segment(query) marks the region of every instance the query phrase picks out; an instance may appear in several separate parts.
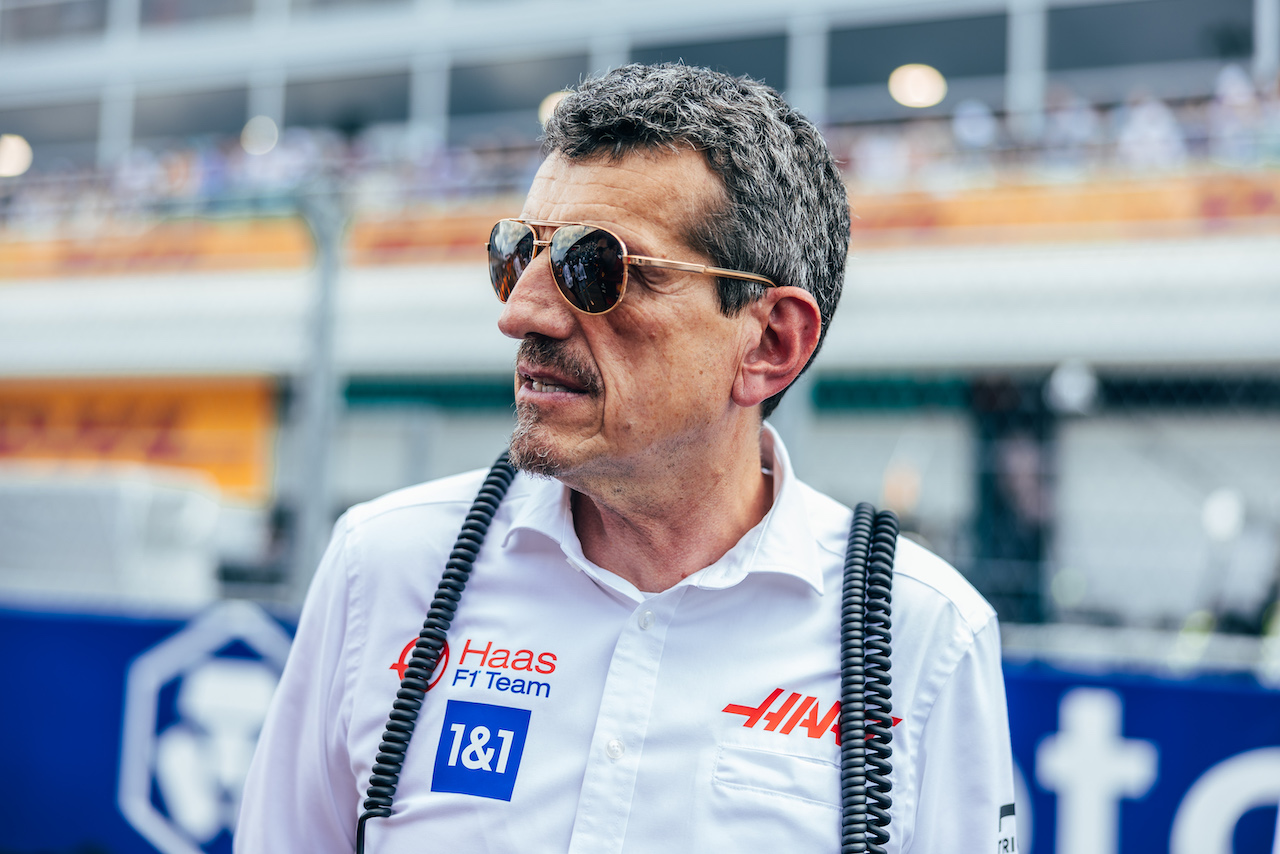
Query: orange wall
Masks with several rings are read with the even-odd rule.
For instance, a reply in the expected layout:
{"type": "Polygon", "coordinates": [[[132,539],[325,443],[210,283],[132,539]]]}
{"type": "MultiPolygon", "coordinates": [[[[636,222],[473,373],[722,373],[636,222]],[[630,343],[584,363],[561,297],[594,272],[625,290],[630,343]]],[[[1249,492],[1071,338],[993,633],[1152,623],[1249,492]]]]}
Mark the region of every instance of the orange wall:
{"type": "MultiPolygon", "coordinates": [[[[851,189],[854,247],[931,243],[1122,239],[1138,237],[1183,237],[1228,230],[1275,231],[1280,220],[1280,172],[1215,173],[1051,185],[1004,183],[945,194],[923,192],[869,193],[851,189]]],[[[236,221],[188,220],[153,223],[144,227],[108,227],[93,237],[35,241],[0,235],[0,279],[123,274],[137,272],[304,268],[312,263],[313,249],[305,226],[295,218],[236,221]]],[[[519,199],[483,201],[450,211],[420,210],[385,218],[357,220],[348,231],[347,262],[355,266],[456,261],[483,262],[485,239],[494,220],[518,214],[519,199]]]]}
{"type": "Polygon", "coordinates": [[[187,379],[0,380],[0,462],[99,464],[131,463],[204,472],[228,497],[256,503],[268,497],[272,482],[272,453],[276,420],[274,388],[270,380],[255,378],[187,379]]]}

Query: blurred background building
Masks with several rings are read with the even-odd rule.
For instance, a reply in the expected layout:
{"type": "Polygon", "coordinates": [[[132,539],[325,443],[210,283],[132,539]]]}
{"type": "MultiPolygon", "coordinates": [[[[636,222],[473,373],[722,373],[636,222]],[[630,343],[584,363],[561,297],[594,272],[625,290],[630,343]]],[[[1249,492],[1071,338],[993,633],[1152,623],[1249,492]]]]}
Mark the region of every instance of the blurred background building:
{"type": "Polygon", "coordinates": [[[565,0],[0,0],[0,509],[0,566],[4,599],[187,604],[228,597],[297,605],[331,521],[348,506],[400,486],[492,462],[510,431],[512,343],[499,336],[482,250],[491,222],[516,212],[538,161],[539,109],[585,75],[631,61],[681,60],[767,80],[822,126],[846,172],[855,222],[845,299],[821,357],[775,416],[805,479],[848,503],[869,499],[899,511],[909,531],[956,564],[1001,612],[1010,655],[1072,654],[1117,663],[1129,656],[1182,668],[1224,662],[1279,679],[1280,613],[1280,0],[757,0],[632,4],[565,0]],[[168,560],[186,582],[145,582],[168,560]]]}
{"type": "Polygon", "coordinates": [[[1098,2],[611,4],[594,14],[569,2],[0,0],[0,419],[0,462],[121,461],[181,469],[205,478],[224,510],[209,546],[227,594],[295,598],[307,579],[288,580],[297,546],[313,561],[317,535],[345,506],[404,484],[490,461],[508,430],[510,344],[497,335],[480,252],[490,219],[513,213],[538,161],[539,105],[588,73],[630,61],[682,60],[766,79],[822,124],[847,170],[856,221],[847,297],[822,360],[779,417],[810,480],[848,502],[867,497],[896,507],[919,535],[960,566],[1012,623],[1068,620],[1174,628],[1204,610],[1224,629],[1258,632],[1275,594],[1280,497],[1280,267],[1275,224],[1280,212],[1280,14],[1276,0],[1142,0],[1098,2]],[[317,393],[341,397],[341,415],[315,435],[329,447],[330,475],[315,480],[315,459],[298,465],[323,409],[297,406],[324,344],[315,332],[313,250],[298,200],[342,197],[332,376],[317,393]],[[307,528],[304,508],[322,502],[324,521],[307,528]]]}

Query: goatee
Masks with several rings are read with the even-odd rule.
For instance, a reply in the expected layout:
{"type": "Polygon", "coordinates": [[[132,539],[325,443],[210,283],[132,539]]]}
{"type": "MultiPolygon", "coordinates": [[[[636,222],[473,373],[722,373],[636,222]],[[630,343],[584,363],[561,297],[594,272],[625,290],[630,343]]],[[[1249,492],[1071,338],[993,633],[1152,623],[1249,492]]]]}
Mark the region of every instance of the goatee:
{"type": "MultiPolygon", "coordinates": [[[[510,462],[518,469],[538,476],[555,477],[562,471],[563,465],[545,432],[537,405],[519,402],[516,406],[516,422],[509,446],[510,462]]],[[[597,395],[602,384],[593,364],[574,355],[564,342],[537,334],[531,334],[522,341],[517,356],[517,364],[533,368],[540,368],[560,374],[571,380],[585,395],[597,395]]]]}
{"type": "Polygon", "coordinates": [[[554,456],[553,450],[545,440],[539,436],[540,416],[535,406],[528,404],[516,404],[516,422],[509,445],[509,461],[517,469],[536,476],[551,478],[559,474],[561,466],[554,456]]]}

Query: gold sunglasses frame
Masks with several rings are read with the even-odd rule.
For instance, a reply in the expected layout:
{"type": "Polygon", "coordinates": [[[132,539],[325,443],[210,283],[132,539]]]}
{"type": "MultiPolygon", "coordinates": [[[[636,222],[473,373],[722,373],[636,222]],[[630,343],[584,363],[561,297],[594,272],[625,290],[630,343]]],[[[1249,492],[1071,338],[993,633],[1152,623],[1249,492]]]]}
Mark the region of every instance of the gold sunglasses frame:
{"type": "MultiPolygon", "coordinates": [[[[552,270],[559,294],[576,311],[594,316],[601,316],[610,312],[620,305],[626,293],[629,276],[628,267],[632,265],[654,267],[754,282],[769,287],[779,287],[776,283],[766,277],[751,273],[708,265],[629,254],[624,240],[608,228],[583,222],[526,220],[517,218],[504,218],[496,222],[490,232],[503,222],[512,222],[529,226],[534,235],[534,249],[530,259],[530,264],[543,249],[549,247],[555,234],[563,226],[582,226],[604,232],[617,241],[622,251],[621,258],[624,265],[624,274],[617,298],[609,308],[599,312],[591,312],[574,305],[565,292],[566,286],[558,280],[552,270]],[[538,227],[553,227],[552,231],[547,240],[539,240],[537,231],[538,227]]],[[[514,283],[508,293],[508,300],[515,289],[514,283]]],[[[490,241],[485,241],[486,251],[490,249],[490,241]]],[[[499,297],[500,302],[507,302],[499,297]]],[[[495,297],[498,292],[495,286],[495,297]]]]}

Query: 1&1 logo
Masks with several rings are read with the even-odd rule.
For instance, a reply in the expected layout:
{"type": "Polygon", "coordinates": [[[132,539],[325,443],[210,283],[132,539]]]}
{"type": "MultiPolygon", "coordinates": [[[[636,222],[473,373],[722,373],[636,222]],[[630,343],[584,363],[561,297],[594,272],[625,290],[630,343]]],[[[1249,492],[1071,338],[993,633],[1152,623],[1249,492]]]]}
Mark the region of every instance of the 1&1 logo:
{"type": "Polygon", "coordinates": [[[136,658],[128,670],[118,793],[119,808],[131,825],[162,854],[218,854],[229,852],[244,779],[271,698],[282,671],[291,643],[288,635],[259,608],[247,603],[229,602],[212,609],[175,634],[136,658]]]}
{"type": "Polygon", "coordinates": [[[525,744],[531,714],[530,710],[450,699],[446,706],[445,716],[435,761],[431,790],[471,795],[507,801],[511,800],[525,744]]]}

